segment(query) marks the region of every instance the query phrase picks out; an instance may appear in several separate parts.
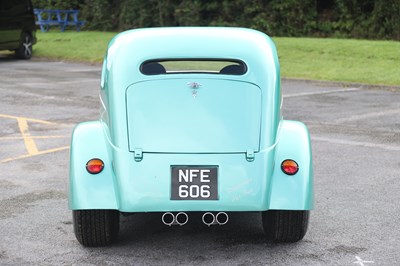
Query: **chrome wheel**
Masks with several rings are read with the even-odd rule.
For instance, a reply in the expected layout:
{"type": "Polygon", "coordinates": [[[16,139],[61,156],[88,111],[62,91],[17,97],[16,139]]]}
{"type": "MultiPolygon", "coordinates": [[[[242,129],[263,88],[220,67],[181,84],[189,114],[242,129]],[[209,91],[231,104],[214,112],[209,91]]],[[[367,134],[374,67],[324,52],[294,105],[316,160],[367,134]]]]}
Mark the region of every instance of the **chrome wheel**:
{"type": "Polygon", "coordinates": [[[25,57],[31,57],[32,55],[32,41],[29,35],[26,35],[23,43],[25,57]]]}
{"type": "Polygon", "coordinates": [[[32,49],[33,41],[31,35],[27,33],[23,33],[22,36],[22,41],[18,49],[15,50],[16,56],[21,59],[30,59],[32,56],[32,49]]]}

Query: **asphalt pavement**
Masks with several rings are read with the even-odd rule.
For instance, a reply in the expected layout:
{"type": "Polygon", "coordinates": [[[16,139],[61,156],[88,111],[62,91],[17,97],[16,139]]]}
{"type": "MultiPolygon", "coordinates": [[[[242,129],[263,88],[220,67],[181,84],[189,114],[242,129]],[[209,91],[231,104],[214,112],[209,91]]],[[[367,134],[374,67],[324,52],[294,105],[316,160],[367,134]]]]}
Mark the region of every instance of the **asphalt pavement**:
{"type": "Polygon", "coordinates": [[[119,240],[111,246],[102,248],[84,248],[76,240],[73,231],[71,212],[67,205],[69,146],[72,129],[79,122],[98,119],[99,105],[100,65],[39,61],[35,59],[28,61],[18,61],[6,56],[0,57],[0,265],[400,265],[400,255],[400,88],[373,89],[355,85],[345,86],[331,83],[283,80],[283,114],[285,119],[304,121],[309,128],[312,140],[315,182],[315,209],[312,213],[308,232],[303,241],[293,244],[271,244],[264,240],[259,213],[241,214],[231,214],[229,223],[224,226],[207,228],[194,213],[187,226],[170,228],[163,225],[158,214],[139,214],[122,218],[119,240]]]}

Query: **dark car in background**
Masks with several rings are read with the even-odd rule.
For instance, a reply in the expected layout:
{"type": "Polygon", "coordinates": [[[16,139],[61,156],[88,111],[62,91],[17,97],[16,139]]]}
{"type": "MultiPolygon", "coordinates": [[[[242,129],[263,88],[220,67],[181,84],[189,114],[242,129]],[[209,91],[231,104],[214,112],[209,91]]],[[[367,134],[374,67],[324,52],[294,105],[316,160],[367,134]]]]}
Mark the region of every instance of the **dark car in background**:
{"type": "Polygon", "coordinates": [[[0,0],[0,50],[6,50],[15,51],[16,58],[25,59],[30,59],[32,55],[32,47],[36,42],[36,32],[35,19],[32,4],[30,0],[0,0]]]}

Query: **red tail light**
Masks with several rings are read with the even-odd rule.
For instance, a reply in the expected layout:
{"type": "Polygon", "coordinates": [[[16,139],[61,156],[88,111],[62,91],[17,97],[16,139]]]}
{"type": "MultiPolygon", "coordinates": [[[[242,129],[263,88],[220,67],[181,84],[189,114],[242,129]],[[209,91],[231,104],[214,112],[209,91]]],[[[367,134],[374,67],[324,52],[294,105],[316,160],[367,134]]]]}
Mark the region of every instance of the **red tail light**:
{"type": "Polygon", "coordinates": [[[95,158],[96,159],[92,159],[87,162],[86,167],[87,171],[91,174],[96,174],[100,173],[103,169],[104,168],[104,164],[102,160],[95,158]]]}
{"type": "Polygon", "coordinates": [[[284,160],[281,165],[281,168],[284,173],[288,175],[294,175],[298,172],[299,168],[298,164],[293,160],[287,159],[288,160],[284,160]]]}

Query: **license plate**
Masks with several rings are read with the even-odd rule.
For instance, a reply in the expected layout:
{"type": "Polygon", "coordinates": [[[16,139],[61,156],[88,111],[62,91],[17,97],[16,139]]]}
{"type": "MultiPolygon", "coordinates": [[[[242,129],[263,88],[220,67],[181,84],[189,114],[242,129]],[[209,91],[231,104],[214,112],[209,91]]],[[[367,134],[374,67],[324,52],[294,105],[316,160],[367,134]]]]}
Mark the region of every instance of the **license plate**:
{"type": "Polygon", "coordinates": [[[171,166],[171,200],[218,200],[218,166],[171,166]]]}

